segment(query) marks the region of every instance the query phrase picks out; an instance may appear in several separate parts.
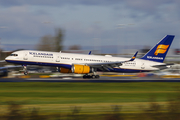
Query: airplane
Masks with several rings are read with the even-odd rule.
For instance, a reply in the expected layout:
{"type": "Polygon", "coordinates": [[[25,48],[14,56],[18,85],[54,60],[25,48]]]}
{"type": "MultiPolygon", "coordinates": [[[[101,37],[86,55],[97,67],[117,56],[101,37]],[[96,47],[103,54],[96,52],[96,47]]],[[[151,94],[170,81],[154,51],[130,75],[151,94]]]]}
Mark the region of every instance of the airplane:
{"type": "Polygon", "coordinates": [[[107,72],[111,72],[130,73],[147,72],[160,70],[163,69],[169,68],[171,64],[162,63],[165,59],[167,53],[175,36],[173,35],[167,35],[161,40],[153,47],[142,57],[140,58],[136,58],[137,52],[131,57],[133,58],[116,57],[108,56],[92,55],[91,52],[88,54],[78,54],[70,53],[54,52],[44,51],[26,50],[22,50],[14,52],[12,54],[5,58],[5,61],[10,63],[19,64],[23,66],[24,70],[24,74],[27,75],[28,73],[27,69],[27,65],[32,65],[49,66],[53,66],[57,67],[58,71],[62,73],[67,73],[84,74],[82,78],[100,78],[98,77],[100,76],[95,73],[99,71],[107,72]]]}

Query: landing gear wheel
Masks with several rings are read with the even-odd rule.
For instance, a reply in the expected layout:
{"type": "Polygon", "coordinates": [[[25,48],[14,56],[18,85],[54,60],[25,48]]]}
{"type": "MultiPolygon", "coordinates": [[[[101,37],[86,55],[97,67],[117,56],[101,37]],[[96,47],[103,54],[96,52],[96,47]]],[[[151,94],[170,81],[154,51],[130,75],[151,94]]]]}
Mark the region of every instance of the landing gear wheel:
{"type": "Polygon", "coordinates": [[[91,76],[86,74],[86,75],[83,76],[84,79],[91,78],[91,76]]]}
{"type": "Polygon", "coordinates": [[[28,73],[29,72],[24,72],[24,75],[27,75],[28,73]]]}
{"type": "Polygon", "coordinates": [[[87,75],[87,74],[82,77],[85,79],[90,78],[90,75],[87,75]]]}
{"type": "Polygon", "coordinates": [[[83,75],[83,78],[86,79],[87,77],[87,75],[83,75]]]}
{"type": "Polygon", "coordinates": [[[99,75],[84,75],[83,77],[84,79],[88,79],[93,78],[91,79],[99,78],[99,75]]]}
{"type": "Polygon", "coordinates": [[[94,75],[92,75],[92,79],[95,79],[97,77],[94,75]]]}
{"type": "Polygon", "coordinates": [[[100,76],[99,75],[95,75],[95,78],[99,78],[100,76]]]}

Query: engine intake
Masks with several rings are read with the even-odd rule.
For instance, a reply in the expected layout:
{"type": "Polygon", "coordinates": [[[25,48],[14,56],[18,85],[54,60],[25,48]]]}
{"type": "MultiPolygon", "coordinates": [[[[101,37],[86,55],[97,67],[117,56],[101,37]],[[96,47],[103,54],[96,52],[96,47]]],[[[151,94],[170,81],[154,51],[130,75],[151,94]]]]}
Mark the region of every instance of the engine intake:
{"type": "Polygon", "coordinates": [[[91,72],[92,72],[92,68],[91,68],[88,66],[84,65],[80,65],[74,64],[71,69],[72,72],[78,74],[87,74],[91,72]]]}

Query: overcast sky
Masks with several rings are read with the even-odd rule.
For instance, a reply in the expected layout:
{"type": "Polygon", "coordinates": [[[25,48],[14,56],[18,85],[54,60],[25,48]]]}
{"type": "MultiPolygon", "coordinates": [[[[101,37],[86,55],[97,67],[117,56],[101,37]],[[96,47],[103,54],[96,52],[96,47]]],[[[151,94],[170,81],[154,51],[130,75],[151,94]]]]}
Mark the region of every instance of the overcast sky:
{"type": "Polygon", "coordinates": [[[179,15],[180,7],[180,0],[0,0],[0,32],[1,44],[37,44],[42,36],[47,35],[54,35],[55,31],[55,28],[61,28],[65,30],[65,34],[64,43],[62,43],[66,46],[73,45],[82,45],[80,46],[95,45],[144,45],[153,46],[163,37],[168,34],[172,35],[176,35],[172,46],[176,48],[180,46],[180,13],[179,15]]]}

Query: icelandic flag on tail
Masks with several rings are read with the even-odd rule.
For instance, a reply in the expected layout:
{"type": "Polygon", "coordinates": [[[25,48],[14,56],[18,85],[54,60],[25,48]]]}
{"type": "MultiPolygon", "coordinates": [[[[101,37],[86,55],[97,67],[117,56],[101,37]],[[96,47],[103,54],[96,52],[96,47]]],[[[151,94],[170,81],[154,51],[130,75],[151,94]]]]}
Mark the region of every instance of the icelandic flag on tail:
{"type": "Polygon", "coordinates": [[[159,41],[156,45],[147,52],[141,59],[153,61],[158,62],[163,62],[170,47],[173,40],[175,36],[173,35],[166,35],[163,39],[159,41]]]}

